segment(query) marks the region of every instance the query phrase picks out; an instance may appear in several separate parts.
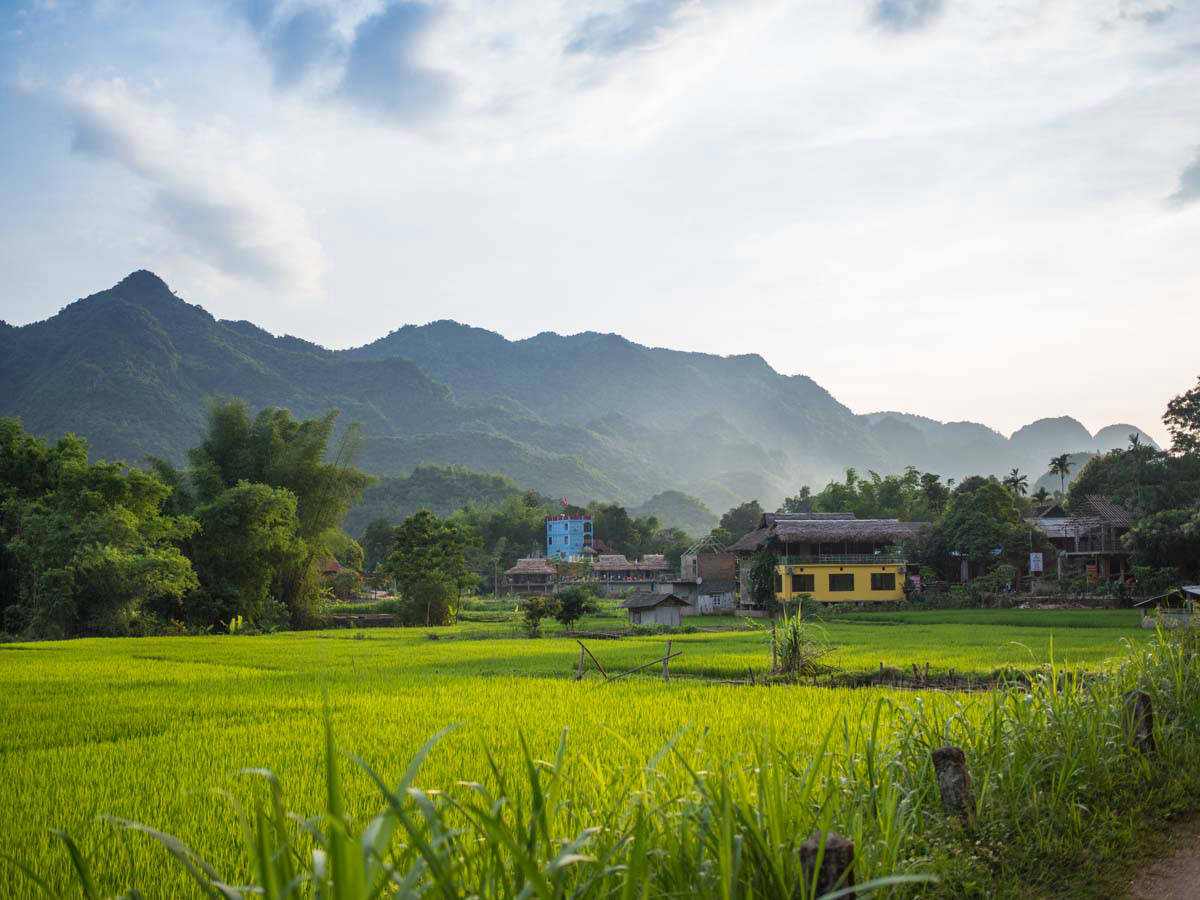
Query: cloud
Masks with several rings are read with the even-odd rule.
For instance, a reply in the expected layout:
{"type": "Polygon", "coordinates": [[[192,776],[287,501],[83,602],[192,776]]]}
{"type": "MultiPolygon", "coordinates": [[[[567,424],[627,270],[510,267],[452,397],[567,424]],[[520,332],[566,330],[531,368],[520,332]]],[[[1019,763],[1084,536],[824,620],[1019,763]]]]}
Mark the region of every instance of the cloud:
{"type": "Polygon", "coordinates": [[[415,56],[421,39],[436,18],[435,10],[423,3],[399,2],[360,24],[350,45],[339,93],[355,102],[399,121],[423,118],[448,103],[453,96],[453,83],[446,73],[422,65],[415,56]]]}
{"type": "Polygon", "coordinates": [[[1162,23],[1174,14],[1176,10],[1174,4],[1162,2],[1158,0],[1121,0],[1119,11],[1119,19],[1132,19],[1148,26],[1154,26],[1162,23]]]}
{"type": "Polygon", "coordinates": [[[1176,208],[1181,208],[1196,202],[1200,200],[1200,151],[1198,151],[1196,158],[1191,164],[1184,169],[1180,176],[1178,190],[1167,199],[1168,204],[1176,208]]]}
{"type": "Polygon", "coordinates": [[[880,28],[897,33],[916,30],[926,26],[939,15],[943,7],[943,0],[875,0],[871,12],[871,19],[880,28]]]}
{"type": "Polygon", "coordinates": [[[454,93],[450,75],[419,63],[417,55],[422,39],[439,16],[437,11],[426,3],[407,0],[387,4],[380,12],[355,20],[342,8],[340,20],[328,6],[308,4],[286,6],[275,0],[247,0],[238,8],[272,65],[277,88],[295,88],[317,69],[327,65],[330,77],[320,85],[330,95],[397,120],[419,120],[448,104],[454,93]]]}
{"type": "Polygon", "coordinates": [[[302,80],[314,66],[335,51],[337,46],[333,30],[334,20],[328,10],[318,7],[308,7],[300,10],[281,22],[267,38],[266,45],[274,63],[276,84],[281,87],[290,87],[302,80]]]}
{"type": "Polygon", "coordinates": [[[687,0],[635,0],[616,12],[592,15],[583,21],[572,33],[565,48],[568,54],[588,53],[605,56],[611,56],[651,43],[675,25],[678,13],[687,0]]]}
{"type": "Polygon", "coordinates": [[[67,93],[74,128],[73,151],[120,165],[147,184],[152,199],[148,211],[186,252],[228,277],[250,279],[266,287],[304,295],[316,294],[324,267],[323,250],[308,230],[304,214],[262,177],[241,164],[248,156],[245,145],[224,129],[196,126],[181,130],[168,108],[154,107],[132,96],[124,83],[119,80],[72,86],[67,93]]]}

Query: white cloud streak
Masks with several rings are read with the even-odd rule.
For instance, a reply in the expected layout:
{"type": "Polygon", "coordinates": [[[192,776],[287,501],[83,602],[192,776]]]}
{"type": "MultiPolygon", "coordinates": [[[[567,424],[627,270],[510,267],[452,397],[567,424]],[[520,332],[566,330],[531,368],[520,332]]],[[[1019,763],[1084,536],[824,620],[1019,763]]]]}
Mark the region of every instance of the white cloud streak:
{"type": "Polygon", "coordinates": [[[262,165],[253,165],[252,141],[237,135],[228,122],[179,125],[180,115],[168,105],[136,97],[122,79],[72,84],[64,95],[71,111],[74,133],[72,146],[76,152],[120,165],[150,189],[147,217],[158,221],[179,248],[223,276],[246,279],[296,300],[317,296],[325,263],[323,249],[310,233],[304,212],[268,181],[262,165]]]}

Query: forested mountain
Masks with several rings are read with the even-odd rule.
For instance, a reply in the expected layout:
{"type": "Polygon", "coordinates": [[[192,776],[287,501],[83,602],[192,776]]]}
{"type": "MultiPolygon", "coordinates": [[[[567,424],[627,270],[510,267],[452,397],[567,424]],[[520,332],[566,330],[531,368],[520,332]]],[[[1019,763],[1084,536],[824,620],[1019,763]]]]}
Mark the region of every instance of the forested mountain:
{"type": "Polygon", "coordinates": [[[755,496],[769,508],[802,484],[821,485],[850,466],[890,473],[910,464],[954,478],[969,472],[1044,471],[1049,454],[1104,449],[1118,428],[1128,434],[1132,426],[1113,426],[1092,437],[1073,419],[1041,420],[1008,438],[976,422],[944,423],[903,412],[856,415],[808,377],[780,375],[756,355],[726,357],[643,347],[616,335],[589,333],[567,336],[545,333],[519,342],[450,321],[404,327],[365,347],[335,352],[293,337],[275,337],[248,322],[222,321],[179,298],[154,274],[140,270],[108,290],[75,302],[48,320],[16,328],[0,323],[0,415],[18,415],[32,431],[54,437],[71,430],[88,438],[95,456],[139,463],[154,455],[177,461],[201,436],[206,402],[210,397],[241,397],[253,406],[282,405],[305,417],[340,408],[343,422],[361,421],[367,438],[359,464],[378,475],[408,476],[418,464],[454,465],[503,474],[520,486],[577,502],[616,500],[633,506],[667,490],[681,492],[718,511],[755,496]]]}

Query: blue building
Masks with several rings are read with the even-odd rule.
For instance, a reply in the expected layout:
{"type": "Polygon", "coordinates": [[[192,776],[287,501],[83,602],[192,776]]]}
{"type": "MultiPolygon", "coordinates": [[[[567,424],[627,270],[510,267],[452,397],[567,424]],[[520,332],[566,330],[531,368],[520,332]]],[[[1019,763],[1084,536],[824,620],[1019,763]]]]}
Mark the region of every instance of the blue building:
{"type": "Polygon", "coordinates": [[[547,559],[556,557],[569,559],[582,555],[585,547],[592,548],[592,520],[590,516],[576,516],[561,515],[546,517],[546,555],[547,559]]]}

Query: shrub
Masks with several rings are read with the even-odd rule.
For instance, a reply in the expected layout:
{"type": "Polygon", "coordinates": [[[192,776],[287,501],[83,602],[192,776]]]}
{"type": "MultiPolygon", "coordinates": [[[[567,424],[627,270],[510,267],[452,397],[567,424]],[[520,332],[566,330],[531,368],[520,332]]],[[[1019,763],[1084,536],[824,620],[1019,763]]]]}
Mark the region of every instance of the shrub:
{"type": "Polygon", "coordinates": [[[13,604],[5,607],[3,615],[3,623],[5,631],[12,634],[17,634],[24,631],[30,624],[30,613],[26,608],[18,604],[13,604]]]}
{"type": "Polygon", "coordinates": [[[541,633],[541,623],[544,618],[556,616],[559,611],[559,603],[556,597],[550,596],[534,596],[524,600],[521,604],[522,625],[529,637],[538,637],[541,633]]]}

